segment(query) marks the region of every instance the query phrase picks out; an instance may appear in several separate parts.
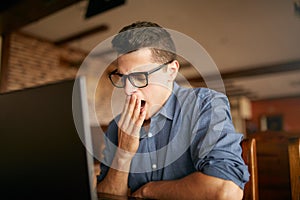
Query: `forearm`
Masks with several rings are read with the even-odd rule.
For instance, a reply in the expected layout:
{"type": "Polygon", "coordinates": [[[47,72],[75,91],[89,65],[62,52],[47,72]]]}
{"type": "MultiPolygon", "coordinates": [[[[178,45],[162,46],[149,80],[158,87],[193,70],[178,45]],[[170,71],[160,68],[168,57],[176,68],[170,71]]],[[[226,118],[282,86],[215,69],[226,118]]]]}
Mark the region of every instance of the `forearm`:
{"type": "Polygon", "coordinates": [[[144,107],[141,113],[141,100],[138,96],[134,94],[130,96],[127,96],[121,117],[118,123],[118,147],[115,154],[112,164],[108,172],[103,180],[98,184],[97,188],[98,192],[108,193],[116,195],[120,195],[124,196],[127,195],[128,187],[128,176],[130,169],[130,165],[133,157],[137,151],[139,146],[139,138],[140,130],[145,118],[147,109],[147,103],[144,107]]]}
{"type": "Polygon", "coordinates": [[[106,193],[123,196],[126,196],[128,191],[128,177],[130,166],[130,162],[131,164],[132,157],[128,155],[123,155],[125,154],[119,151],[121,150],[117,151],[112,164],[108,172],[105,177],[97,186],[97,191],[102,193],[106,193]]]}
{"type": "Polygon", "coordinates": [[[144,186],[133,195],[135,195],[146,198],[161,199],[203,199],[207,200],[210,199],[215,200],[222,199],[238,200],[242,199],[243,191],[236,185],[233,182],[224,180],[214,177],[203,174],[199,172],[197,172],[178,180],[164,181],[150,182],[144,186]]]}
{"type": "Polygon", "coordinates": [[[106,176],[97,186],[97,191],[102,193],[106,193],[123,196],[127,195],[127,191],[128,189],[127,184],[128,174],[125,173],[111,168],[108,172],[106,176]]]}

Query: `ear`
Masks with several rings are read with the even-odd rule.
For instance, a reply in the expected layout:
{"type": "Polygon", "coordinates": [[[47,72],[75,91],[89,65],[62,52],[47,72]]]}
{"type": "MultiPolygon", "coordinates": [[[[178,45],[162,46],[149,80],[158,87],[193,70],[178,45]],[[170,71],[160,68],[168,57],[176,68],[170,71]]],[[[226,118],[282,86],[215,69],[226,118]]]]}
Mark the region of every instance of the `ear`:
{"type": "Polygon", "coordinates": [[[172,81],[172,83],[175,79],[177,75],[179,69],[179,65],[180,66],[178,61],[176,60],[172,61],[169,65],[168,63],[168,69],[167,67],[169,77],[168,81],[172,81]]]}

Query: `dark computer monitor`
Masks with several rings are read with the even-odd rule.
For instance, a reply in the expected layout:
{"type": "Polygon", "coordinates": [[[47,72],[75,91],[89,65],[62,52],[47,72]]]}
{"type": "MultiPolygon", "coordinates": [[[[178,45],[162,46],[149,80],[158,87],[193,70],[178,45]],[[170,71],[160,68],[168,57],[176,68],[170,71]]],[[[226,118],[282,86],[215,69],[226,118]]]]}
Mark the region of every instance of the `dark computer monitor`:
{"type": "Polygon", "coordinates": [[[92,156],[86,148],[86,144],[91,149],[90,135],[87,109],[87,105],[85,87],[85,79],[82,77],[75,80],[67,80],[42,86],[1,94],[0,95],[0,185],[0,199],[90,199],[94,198],[94,192],[92,186],[92,156]]]}

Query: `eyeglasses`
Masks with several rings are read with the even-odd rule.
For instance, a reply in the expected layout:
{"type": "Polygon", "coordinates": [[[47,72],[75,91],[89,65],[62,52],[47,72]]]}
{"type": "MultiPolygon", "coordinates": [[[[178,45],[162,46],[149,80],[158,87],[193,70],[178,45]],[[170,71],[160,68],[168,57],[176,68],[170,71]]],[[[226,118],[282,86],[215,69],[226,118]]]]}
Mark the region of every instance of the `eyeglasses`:
{"type": "Polygon", "coordinates": [[[115,87],[120,88],[124,88],[126,84],[126,80],[128,77],[128,79],[133,86],[139,88],[143,88],[147,86],[148,84],[148,76],[153,73],[161,69],[166,66],[173,61],[169,61],[169,62],[163,64],[149,71],[145,72],[137,72],[131,73],[127,75],[121,74],[117,72],[117,69],[112,72],[109,74],[109,78],[111,82],[115,87]]]}

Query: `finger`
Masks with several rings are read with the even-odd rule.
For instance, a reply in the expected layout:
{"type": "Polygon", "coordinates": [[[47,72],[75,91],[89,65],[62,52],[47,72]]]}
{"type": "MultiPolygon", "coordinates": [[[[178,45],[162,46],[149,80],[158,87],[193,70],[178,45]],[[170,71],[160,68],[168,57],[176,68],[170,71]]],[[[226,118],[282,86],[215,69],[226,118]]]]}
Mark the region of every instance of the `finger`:
{"type": "Polygon", "coordinates": [[[131,123],[134,109],[135,107],[137,98],[136,95],[132,95],[130,100],[129,103],[127,110],[126,114],[125,112],[124,122],[123,122],[125,126],[127,126],[131,123]]]}
{"type": "Polygon", "coordinates": [[[129,127],[128,127],[131,131],[131,135],[135,137],[138,137],[138,139],[140,135],[139,132],[140,134],[140,129],[142,124],[139,123],[139,119],[141,115],[141,99],[137,97],[137,99],[135,103],[135,106],[133,112],[132,117],[130,121],[129,127]]]}
{"type": "Polygon", "coordinates": [[[137,119],[133,128],[133,132],[135,136],[139,136],[140,129],[145,119],[148,108],[147,104],[145,104],[145,106],[142,112],[140,113],[138,118],[137,119]]]}
{"type": "Polygon", "coordinates": [[[132,119],[134,123],[136,122],[140,115],[141,105],[141,100],[138,96],[137,99],[135,103],[135,107],[133,112],[132,119]]]}
{"type": "MultiPolygon", "coordinates": [[[[139,125],[141,127],[145,119],[147,111],[147,110],[148,109],[144,109],[140,115],[136,123],[138,127],[139,125]]],[[[146,106],[144,107],[146,108],[146,106]]]]}
{"type": "Polygon", "coordinates": [[[129,103],[131,98],[131,96],[127,96],[125,100],[125,101],[121,115],[121,117],[118,124],[119,126],[120,128],[121,126],[124,122],[125,117],[127,112],[129,103]]]}

